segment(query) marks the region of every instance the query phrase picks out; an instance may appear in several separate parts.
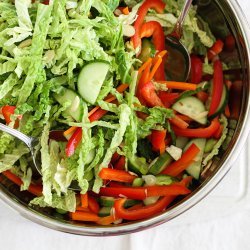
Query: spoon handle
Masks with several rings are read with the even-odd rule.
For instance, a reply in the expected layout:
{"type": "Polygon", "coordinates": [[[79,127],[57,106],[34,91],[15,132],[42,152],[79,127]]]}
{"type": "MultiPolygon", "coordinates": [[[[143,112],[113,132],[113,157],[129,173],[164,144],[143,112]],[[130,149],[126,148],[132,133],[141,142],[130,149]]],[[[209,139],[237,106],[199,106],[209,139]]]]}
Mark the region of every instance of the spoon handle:
{"type": "Polygon", "coordinates": [[[31,147],[31,140],[32,142],[31,138],[22,133],[17,130],[0,123],[0,130],[9,134],[19,139],[25,143],[30,149],[31,147]]]}
{"type": "Polygon", "coordinates": [[[184,4],[180,15],[178,19],[173,33],[174,33],[175,37],[179,39],[182,37],[182,27],[186,17],[188,13],[191,6],[193,0],[186,0],[184,4]]]}

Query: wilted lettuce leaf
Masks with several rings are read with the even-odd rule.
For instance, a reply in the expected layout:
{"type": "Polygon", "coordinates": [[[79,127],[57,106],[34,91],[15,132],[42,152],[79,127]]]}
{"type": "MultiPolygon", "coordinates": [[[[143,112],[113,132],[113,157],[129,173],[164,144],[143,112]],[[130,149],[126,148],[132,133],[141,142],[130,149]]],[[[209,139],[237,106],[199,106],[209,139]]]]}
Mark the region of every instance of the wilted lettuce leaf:
{"type": "Polygon", "coordinates": [[[220,150],[221,146],[225,140],[227,136],[228,130],[228,122],[227,118],[223,115],[221,115],[220,121],[223,126],[223,130],[222,134],[220,138],[213,148],[213,150],[203,159],[202,164],[204,166],[206,166],[209,161],[216,155],[219,153],[219,148],[220,150]]]}
{"type": "Polygon", "coordinates": [[[146,119],[145,121],[140,119],[138,119],[138,125],[137,134],[138,138],[142,139],[151,134],[151,130],[155,128],[158,125],[165,125],[167,121],[166,120],[167,118],[171,118],[173,116],[173,112],[172,110],[159,107],[154,107],[149,109],[149,115],[146,119]]]}
{"type": "Polygon", "coordinates": [[[74,192],[72,191],[68,191],[67,194],[63,194],[62,196],[58,196],[57,194],[53,194],[51,198],[51,202],[49,203],[47,202],[45,197],[43,196],[35,198],[30,202],[30,205],[38,205],[41,207],[50,207],[60,209],[71,212],[75,212],[76,208],[76,196],[74,192]]]}
{"type": "Polygon", "coordinates": [[[94,192],[98,193],[100,188],[102,185],[102,180],[98,175],[98,174],[102,168],[108,167],[109,162],[110,162],[113,155],[122,141],[125,134],[127,128],[130,122],[129,118],[131,113],[131,111],[127,104],[121,104],[119,107],[120,112],[119,127],[115,133],[113,138],[111,141],[110,145],[105,154],[104,158],[100,164],[100,165],[96,171],[96,178],[93,189],[94,192]]]}

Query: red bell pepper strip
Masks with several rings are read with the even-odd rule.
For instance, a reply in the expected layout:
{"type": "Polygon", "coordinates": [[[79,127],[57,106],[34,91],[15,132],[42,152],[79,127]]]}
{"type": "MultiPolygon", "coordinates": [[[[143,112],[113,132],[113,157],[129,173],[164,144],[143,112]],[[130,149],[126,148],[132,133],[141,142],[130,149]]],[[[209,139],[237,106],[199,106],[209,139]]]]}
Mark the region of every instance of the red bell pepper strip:
{"type": "MultiPolygon", "coordinates": [[[[174,200],[177,197],[174,195],[170,195],[172,196],[167,196],[163,197],[160,199],[155,203],[151,205],[130,209],[126,209],[124,208],[124,204],[127,200],[125,198],[117,200],[116,200],[114,205],[115,211],[116,216],[123,219],[130,220],[137,220],[149,218],[161,212],[167,208],[174,200]]],[[[188,185],[192,179],[192,177],[186,177],[180,182],[176,184],[184,187],[188,185]]]]}
{"type": "MultiPolygon", "coordinates": [[[[2,113],[7,124],[7,125],[11,123],[12,122],[11,117],[11,115],[14,115],[16,108],[16,106],[12,106],[6,105],[7,106],[3,106],[2,109],[2,113]]],[[[16,120],[14,126],[14,128],[17,128],[19,126],[19,122],[20,121],[16,120]]],[[[19,120],[23,118],[22,117],[20,114],[18,117],[19,120]]]]}
{"type": "Polygon", "coordinates": [[[120,159],[120,155],[116,152],[115,152],[112,157],[111,162],[113,165],[120,159]]]}
{"type": "Polygon", "coordinates": [[[88,207],[93,213],[98,214],[98,213],[100,209],[100,207],[98,203],[95,198],[90,195],[88,195],[88,207]]]}
{"type": "Polygon", "coordinates": [[[218,129],[220,125],[220,123],[218,120],[218,118],[215,118],[208,127],[204,128],[190,129],[192,128],[182,129],[181,129],[175,126],[172,126],[172,127],[174,131],[177,136],[182,136],[192,138],[211,138],[218,129]]]}
{"type": "Polygon", "coordinates": [[[189,124],[185,121],[178,115],[175,115],[173,118],[169,119],[169,120],[171,124],[176,126],[177,127],[181,129],[185,129],[188,128],[189,124]]]}
{"type": "Polygon", "coordinates": [[[146,197],[146,195],[145,190],[141,189],[138,189],[134,187],[102,187],[100,190],[99,194],[103,196],[118,197],[126,197],[130,199],[144,200],[146,197]]]}
{"type": "Polygon", "coordinates": [[[118,161],[114,164],[114,168],[118,170],[124,170],[125,168],[126,158],[123,156],[121,156],[118,161]]]}
{"type": "Polygon", "coordinates": [[[104,180],[110,180],[115,181],[128,183],[132,183],[133,181],[137,176],[133,175],[128,172],[124,170],[113,169],[107,168],[103,168],[99,173],[99,177],[104,180]]]}
{"type": "Polygon", "coordinates": [[[16,106],[11,106],[5,105],[7,106],[3,106],[2,109],[2,113],[7,124],[11,123],[11,114],[12,116],[15,112],[16,106]]]}
{"type": "MultiPolygon", "coordinates": [[[[147,37],[151,37],[154,39],[152,40],[156,50],[158,53],[165,50],[165,37],[163,29],[160,23],[156,21],[150,21],[148,22],[143,24],[141,28],[140,33],[141,38],[147,37]]],[[[163,60],[158,69],[156,72],[154,77],[156,81],[165,80],[165,75],[164,64],[165,58],[164,56],[163,60]]]]}
{"type": "Polygon", "coordinates": [[[197,84],[201,82],[202,80],[203,64],[202,60],[197,56],[193,55],[191,57],[191,82],[197,84]]]}
{"type": "Polygon", "coordinates": [[[219,129],[215,132],[214,137],[216,139],[220,139],[221,136],[223,131],[224,127],[223,125],[220,125],[219,129]]]}
{"type": "Polygon", "coordinates": [[[207,54],[208,58],[208,60],[211,60],[220,53],[222,52],[224,45],[224,44],[220,39],[216,41],[213,46],[209,49],[207,54]]]}
{"type": "Polygon", "coordinates": [[[175,196],[167,196],[162,198],[154,204],[142,207],[135,210],[130,210],[126,209],[123,207],[126,201],[126,199],[125,198],[117,200],[115,202],[114,206],[116,215],[120,218],[128,220],[137,220],[149,218],[161,212],[174,200],[175,196]]]}
{"type": "Polygon", "coordinates": [[[66,146],[66,153],[67,157],[69,157],[73,155],[77,147],[81,141],[82,137],[82,128],[78,127],[74,133],[71,137],[66,146]]]}
{"type": "Polygon", "coordinates": [[[135,50],[139,50],[137,52],[137,57],[140,53],[141,49],[141,40],[140,33],[141,27],[144,21],[144,19],[149,9],[153,9],[157,11],[159,13],[163,13],[165,7],[165,3],[161,0],[146,0],[139,8],[137,14],[138,16],[134,24],[135,32],[134,36],[132,38],[133,45],[135,50]]]}
{"type": "Polygon", "coordinates": [[[165,139],[166,137],[167,131],[165,130],[157,131],[159,130],[153,130],[151,134],[151,143],[153,147],[153,150],[160,152],[160,154],[164,153],[166,149],[165,139]]]}
{"type": "Polygon", "coordinates": [[[151,82],[147,82],[142,86],[140,90],[138,90],[141,94],[142,98],[146,101],[147,105],[147,106],[152,107],[157,106],[164,107],[164,105],[161,100],[156,93],[154,84],[151,82]]]}
{"type": "Polygon", "coordinates": [[[114,188],[127,187],[125,185],[119,182],[111,181],[108,183],[109,188],[110,187],[116,187],[114,188]]]}
{"type": "Polygon", "coordinates": [[[188,176],[184,178],[178,183],[176,184],[188,187],[191,182],[193,179],[193,177],[192,176],[188,176]]]}
{"type": "Polygon", "coordinates": [[[165,168],[162,172],[162,174],[166,174],[175,177],[177,176],[185,170],[190,164],[194,159],[196,156],[200,151],[200,150],[194,143],[185,151],[180,159],[174,162],[165,168]]]}
{"type": "Polygon", "coordinates": [[[197,93],[197,98],[201,100],[203,103],[207,103],[205,102],[207,101],[209,96],[206,92],[202,91],[201,91],[197,93]]]}
{"type": "Polygon", "coordinates": [[[98,110],[92,114],[89,118],[90,122],[98,121],[99,120],[107,113],[108,113],[108,111],[101,109],[98,110]]]}
{"type": "Polygon", "coordinates": [[[158,196],[179,195],[184,195],[190,193],[190,190],[185,187],[175,184],[170,184],[172,185],[162,186],[155,186],[135,187],[117,187],[119,188],[113,187],[102,187],[100,190],[100,195],[104,196],[117,197],[126,197],[130,199],[144,200],[145,198],[154,196],[158,196]]]}
{"type": "Polygon", "coordinates": [[[165,107],[168,108],[174,103],[177,98],[179,98],[180,94],[178,93],[169,93],[165,91],[159,91],[158,95],[165,107]]]}
{"type": "MultiPolygon", "coordinates": [[[[3,172],[2,173],[2,174],[14,183],[19,186],[20,186],[24,183],[23,182],[19,177],[12,173],[8,170],[3,172]]],[[[42,196],[42,189],[43,189],[41,185],[37,185],[31,184],[30,185],[27,191],[28,191],[36,196],[42,196]]]]}
{"type": "Polygon", "coordinates": [[[158,196],[178,195],[185,195],[190,193],[191,191],[185,187],[175,183],[170,185],[156,186],[149,186],[145,188],[147,193],[147,197],[158,196]]]}
{"type": "Polygon", "coordinates": [[[213,115],[216,111],[221,101],[222,94],[223,90],[223,86],[224,82],[223,77],[223,70],[222,63],[218,60],[214,62],[214,70],[213,83],[211,101],[208,115],[210,116],[213,115]]]}

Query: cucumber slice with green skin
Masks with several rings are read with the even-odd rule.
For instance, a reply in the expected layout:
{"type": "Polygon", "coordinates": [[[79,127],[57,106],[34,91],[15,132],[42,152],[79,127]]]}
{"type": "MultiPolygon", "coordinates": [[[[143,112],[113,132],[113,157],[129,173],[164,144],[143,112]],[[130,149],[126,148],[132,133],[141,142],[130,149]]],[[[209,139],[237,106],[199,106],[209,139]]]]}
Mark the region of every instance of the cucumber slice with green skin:
{"type": "Polygon", "coordinates": [[[133,187],[138,187],[143,186],[144,182],[145,181],[141,178],[135,178],[132,184],[133,187]]]}
{"type": "Polygon", "coordinates": [[[111,197],[101,196],[99,200],[101,206],[106,207],[112,207],[114,205],[115,199],[116,198],[111,197]]]}
{"type": "Polygon", "coordinates": [[[109,216],[111,213],[111,211],[112,207],[103,207],[99,210],[98,215],[101,217],[109,216]]]}
{"type": "Polygon", "coordinates": [[[135,200],[130,199],[126,200],[126,201],[124,205],[125,208],[131,207],[140,203],[140,201],[139,200],[135,200]]]}
{"type": "Polygon", "coordinates": [[[102,86],[108,73],[110,68],[110,64],[108,62],[104,61],[94,61],[96,62],[91,62],[84,66],[79,74],[77,86],[78,86],[78,91],[82,98],[86,101],[91,104],[95,104],[95,103],[100,92],[102,86]]]}
{"type": "Polygon", "coordinates": [[[152,163],[150,168],[149,171],[150,174],[156,175],[162,172],[166,166],[168,166],[173,160],[173,159],[170,155],[169,153],[165,152],[165,153],[161,155],[152,163]]]}
{"type": "Polygon", "coordinates": [[[195,156],[194,162],[190,164],[188,168],[187,167],[186,172],[192,176],[196,179],[198,180],[199,179],[202,168],[202,160],[206,143],[206,139],[202,138],[195,138],[197,139],[192,139],[186,146],[184,150],[185,151],[194,143],[200,150],[196,157],[195,156]]]}
{"type": "Polygon", "coordinates": [[[161,175],[157,175],[156,178],[156,185],[169,185],[173,183],[174,182],[174,178],[170,176],[162,174],[161,175]]]}
{"type": "Polygon", "coordinates": [[[208,117],[212,119],[214,118],[223,112],[224,112],[226,106],[228,102],[229,96],[229,92],[225,84],[223,86],[223,90],[220,103],[216,111],[213,115],[212,115],[208,117]]]}
{"type": "Polygon", "coordinates": [[[62,105],[63,105],[67,102],[70,102],[70,106],[65,110],[65,113],[70,116],[77,121],[81,121],[82,114],[83,112],[80,98],[73,90],[64,88],[63,89],[59,94],[54,94],[54,99],[55,97],[56,101],[62,105]]]}
{"type": "Polygon", "coordinates": [[[139,175],[146,175],[148,173],[149,165],[147,163],[145,158],[141,157],[134,156],[130,158],[128,158],[128,169],[133,172],[139,175]]]}
{"type": "MultiPolygon", "coordinates": [[[[115,200],[115,198],[111,197],[109,197],[101,196],[99,200],[101,206],[106,207],[113,207],[115,200]]],[[[140,203],[140,201],[129,199],[127,199],[124,205],[125,208],[133,206],[139,203],[140,203]]]]}
{"type": "Polygon", "coordinates": [[[141,54],[139,56],[139,60],[141,60],[143,62],[147,61],[149,57],[154,57],[154,56],[156,52],[156,51],[153,44],[147,39],[143,39],[142,44],[141,54]]]}
{"type": "Polygon", "coordinates": [[[56,208],[56,212],[62,215],[67,214],[69,212],[67,211],[62,209],[56,208]]]}
{"type": "Polygon", "coordinates": [[[191,96],[180,99],[172,107],[172,109],[184,115],[186,115],[199,123],[205,125],[207,122],[207,115],[204,113],[207,112],[205,106],[198,98],[191,96]]]}

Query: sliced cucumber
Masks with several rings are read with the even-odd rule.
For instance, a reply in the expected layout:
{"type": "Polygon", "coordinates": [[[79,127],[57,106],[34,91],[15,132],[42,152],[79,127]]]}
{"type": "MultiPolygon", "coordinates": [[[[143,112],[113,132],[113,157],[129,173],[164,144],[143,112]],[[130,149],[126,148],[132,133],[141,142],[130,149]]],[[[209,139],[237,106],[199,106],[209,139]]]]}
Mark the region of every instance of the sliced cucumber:
{"type": "Polygon", "coordinates": [[[111,211],[112,207],[103,207],[99,210],[98,215],[101,217],[109,216],[111,213],[111,211]]]}
{"type": "MultiPolygon", "coordinates": [[[[106,207],[112,207],[114,205],[115,199],[116,198],[111,197],[101,196],[99,201],[101,206],[106,207]]],[[[127,199],[124,205],[125,208],[133,206],[141,202],[137,200],[128,199],[128,201],[127,199]]]]}
{"type": "Polygon", "coordinates": [[[143,62],[147,61],[149,57],[154,57],[156,51],[153,44],[147,39],[143,39],[142,44],[141,54],[139,56],[139,60],[141,60],[143,62]]]}
{"type": "Polygon", "coordinates": [[[223,86],[223,90],[220,103],[215,113],[208,118],[213,118],[217,116],[222,113],[225,109],[226,106],[228,102],[229,96],[229,92],[225,84],[223,86]]]}
{"type": "Polygon", "coordinates": [[[163,169],[173,161],[173,159],[170,155],[169,153],[165,152],[165,153],[159,156],[151,165],[150,170],[149,168],[149,173],[154,174],[152,175],[156,175],[163,171],[163,169]]]}
{"type": "Polygon", "coordinates": [[[135,200],[130,199],[126,200],[126,201],[124,205],[125,209],[126,208],[139,204],[141,202],[139,200],[135,200]]]}
{"type": "Polygon", "coordinates": [[[132,184],[133,187],[139,187],[143,185],[144,184],[144,180],[141,178],[135,178],[132,184]]]}
{"type": "Polygon", "coordinates": [[[190,166],[186,169],[187,173],[194,177],[194,178],[198,180],[202,169],[202,160],[206,143],[206,139],[202,138],[195,138],[197,139],[192,139],[187,145],[184,150],[185,151],[194,143],[200,150],[196,157],[195,158],[193,163],[189,165],[190,166]]]}
{"type": "Polygon", "coordinates": [[[204,105],[198,98],[191,96],[180,99],[172,107],[174,110],[184,115],[186,115],[199,123],[205,125],[207,122],[207,118],[206,109],[204,105]]]}
{"type": "Polygon", "coordinates": [[[161,174],[162,175],[157,175],[156,178],[156,185],[169,185],[173,183],[174,179],[173,177],[167,175],[161,174]]]}
{"type": "Polygon", "coordinates": [[[133,172],[140,175],[143,174],[141,175],[146,175],[148,172],[149,167],[147,163],[145,158],[141,157],[134,156],[128,159],[128,169],[133,172]]]}
{"type": "Polygon", "coordinates": [[[81,101],[79,97],[74,91],[69,89],[63,88],[63,90],[58,94],[54,94],[54,97],[58,103],[59,102],[62,106],[63,105],[67,102],[71,103],[70,104],[70,105],[65,111],[66,114],[71,116],[71,117],[77,121],[81,121],[82,113],[82,108],[81,101]]]}
{"type": "Polygon", "coordinates": [[[148,206],[149,205],[155,204],[158,200],[160,197],[158,196],[151,196],[153,197],[149,197],[143,200],[144,205],[148,206]]]}
{"type": "Polygon", "coordinates": [[[110,66],[108,62],[102,61],[94,61],[96,62],[91,62],[84,66],[80,73],[77,84],[78,86],[78,91],[79,93],[83,99],[91,104],[95,103],[100,92],[102,86],[109,71],[110,66]]]}
{"type": "Polygon", "coordinates": [[[116,198],[111,197],[101,196],[99,201],[101,206],[108,207],[112,207],[114,205],[115,199],[116,198]]]}

